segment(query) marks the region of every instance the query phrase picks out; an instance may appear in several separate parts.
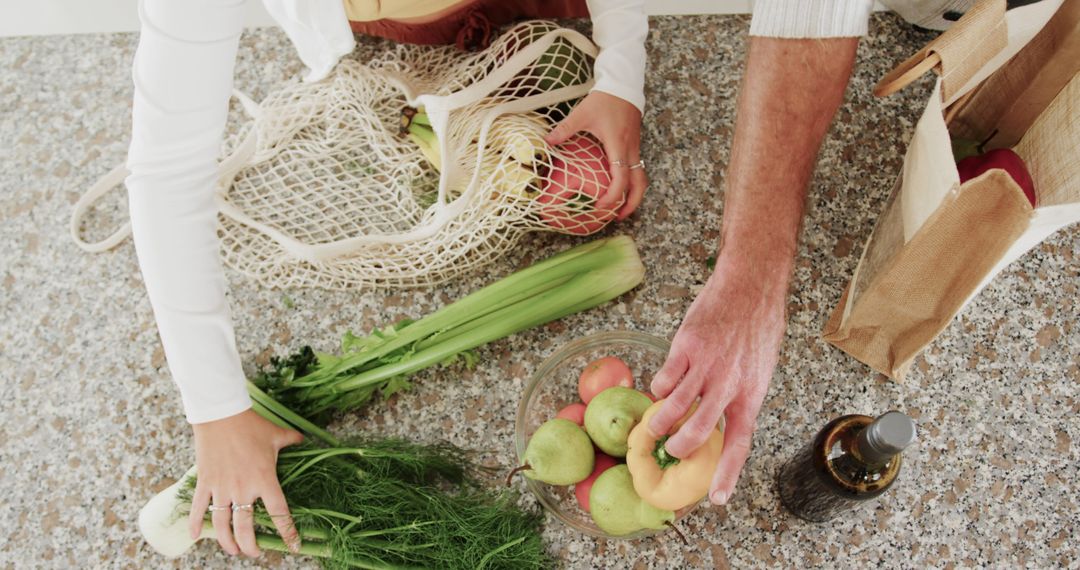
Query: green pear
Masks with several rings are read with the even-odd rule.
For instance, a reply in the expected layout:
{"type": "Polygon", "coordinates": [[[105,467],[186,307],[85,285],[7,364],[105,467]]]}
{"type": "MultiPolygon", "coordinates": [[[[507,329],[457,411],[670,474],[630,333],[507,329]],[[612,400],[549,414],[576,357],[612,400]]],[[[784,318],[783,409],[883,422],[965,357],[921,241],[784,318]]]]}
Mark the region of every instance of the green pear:
{"type": "Polygon", "coordinates": [[[591,490],[589,499],[592,518],[599,528],[609,534],[617,536],[626,535],[645,528],[660,529],[673,526],[675,512],[656,508],[643,501],[635,490],[629,469],[624,463],[605,470],[595,481],[591,490]]]}
{"type": "Polygon", "coordinates": [[[653,402],[645,395],[633,389],[619,386],[604,389],[589,402],[584,415],[584,427],[592,441],[604,452],[614,457],[625,457],[628,449],[627,440],[630,432],[653,402]]]}
{"type": "Polygon", "coordinates": [[[547,421],[536,430],[528,442],[524,459],[525,463],[511,472],[507,480],[507,486],[511,483],[513,475],[523,471],[526,477],[555,485],[572,485],[585,479],[593,472],[595,460],[595,452],[588,435],[574,422],[561,418],[555,418],[547,421]]]}

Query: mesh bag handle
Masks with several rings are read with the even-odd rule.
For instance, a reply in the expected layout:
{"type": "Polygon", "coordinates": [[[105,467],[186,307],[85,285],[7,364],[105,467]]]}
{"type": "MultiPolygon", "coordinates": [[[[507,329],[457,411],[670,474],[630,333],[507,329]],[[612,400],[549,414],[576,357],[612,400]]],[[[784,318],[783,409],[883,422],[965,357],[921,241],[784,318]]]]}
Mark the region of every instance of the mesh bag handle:
{"type": "MultiPolygon", "coordinates": [[[[74,206],[69,221],[69,232],[76,245],[85,251],[92,253],[98,253],[110,250],[118,245],[131,235],[131,222],[127,221],[105,238],[95,242],[90,242],[83,239],[81,229],[86,216],[98,201],[110,191],[122,185],[130,173],[125,163],[121,163],[100,178],[78,198],[74,206]]],[[[253,129],[233,153],[219,164],[219,172],[223,178],[230,173],[234,174],[242,167],[242,163],[248,159],[254,147],[255,133],[253,129]]],[[[242,105],[247,114],[254,119],[260,117],[261,111],[258,104],[245,94],[235,89],[232,94],[242,105]]]]}
{"type": "Polygon", "coordinates": [[[89,242],[83,239],[81,232],[82,221],[95,203],[112,189],[122,184],[129,173],[125,164],[119,164],[95,182],[78,200],[74,205],[69,224],[70,235],[77,246],[87,252],[98,253],[114,248],[131,234],[131,225],[130,220],[124,223],[107,237],[97,242],[89,242]]]}

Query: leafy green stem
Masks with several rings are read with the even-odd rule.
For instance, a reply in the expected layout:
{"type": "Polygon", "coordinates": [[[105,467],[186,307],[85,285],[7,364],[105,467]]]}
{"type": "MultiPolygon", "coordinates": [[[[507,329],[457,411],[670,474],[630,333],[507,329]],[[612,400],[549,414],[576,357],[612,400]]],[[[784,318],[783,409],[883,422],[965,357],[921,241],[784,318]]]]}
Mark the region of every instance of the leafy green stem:
{"type": "Polygon", "coordinates": [[[266,410],[271,412],[291,425],[293,429],[297,429],[302,432],[321,441],[328,446],[337,447],[341,445],[340,441],[328,432],[281,404],[264,392],[257,386],[249,380],[247,387],[249,393],[253,400],[266,410]]]}

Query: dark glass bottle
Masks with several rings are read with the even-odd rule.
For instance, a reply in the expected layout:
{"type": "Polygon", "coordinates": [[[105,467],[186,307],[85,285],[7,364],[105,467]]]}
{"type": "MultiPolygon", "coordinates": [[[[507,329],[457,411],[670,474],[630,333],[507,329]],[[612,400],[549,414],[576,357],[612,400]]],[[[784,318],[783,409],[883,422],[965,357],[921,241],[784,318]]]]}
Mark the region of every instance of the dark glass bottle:
{"type": "Polygon", "coordinates": [[[877,418],[863,415],[847,415],[832,420],[817,435],[814,440],[783,465],[777,475],[777,484],[781,501],[787,509],[800,518],[814,522],[824,522],[860,506],[884,493],[895,481],[900,471],[902,450],[915,441],[916,433],[914,421],[901,412],[891,411],[877,418]]]}

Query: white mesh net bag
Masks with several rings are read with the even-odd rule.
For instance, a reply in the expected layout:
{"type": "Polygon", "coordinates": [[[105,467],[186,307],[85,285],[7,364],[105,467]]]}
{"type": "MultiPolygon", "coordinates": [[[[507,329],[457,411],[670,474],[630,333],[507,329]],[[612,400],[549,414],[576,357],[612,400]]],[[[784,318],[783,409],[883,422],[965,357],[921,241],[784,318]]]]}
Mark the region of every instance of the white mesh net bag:
{"type": "MultiPolygon", "coordinates": [[[[614,211],[596,209],[595,199],[610,183],[607,160],[598,141],[582,134],[553,149],[542,138],[590,88],[596,48],[584,35],[541,20],[514,25],[483,52],[467,54],[450,47],[400,46],[365,64],[344,59],[327,79],[313,83],[290,83],[257,105],[237,93],[253,119],[220,165],[220,232],[224,262],[266,284],[283,287],[314,286],[337,289],[359,286],[431,286],[488,263],[509,250],[527,230],[546,230],[577,234],[594,233],[615,217],[614,211]]],[[[73,236],[87,249],[110,247],[123,238],[114,236],[98,244],[87,244],[79,238],[79,221],[101,190],[95,187],[77,204],[72,222],[73,236]]]]}

